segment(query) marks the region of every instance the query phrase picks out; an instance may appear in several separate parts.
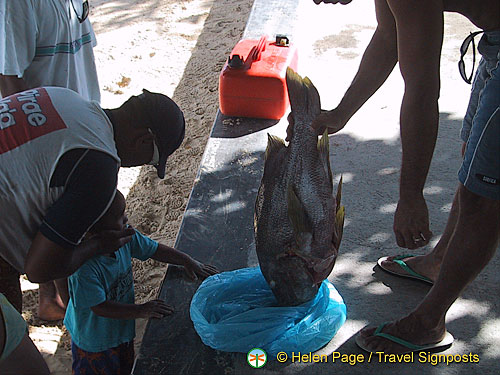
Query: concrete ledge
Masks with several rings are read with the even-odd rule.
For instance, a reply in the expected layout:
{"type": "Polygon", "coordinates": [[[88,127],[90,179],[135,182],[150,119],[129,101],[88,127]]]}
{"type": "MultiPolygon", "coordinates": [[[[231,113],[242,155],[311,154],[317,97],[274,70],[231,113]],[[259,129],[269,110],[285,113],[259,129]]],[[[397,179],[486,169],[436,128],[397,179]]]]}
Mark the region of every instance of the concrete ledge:
{"type": "MultiPolygon", "coordinates": [[[[219,112],[213,126],[178,234],[175,247],[202,261],[213,264],[223,271],[258,265],[255,250],[253,227],[254,204],[263,170],[263,156],[267,143],[267,129],[276,125],[278,121],[258,119],[226,117],[219,112]]],[[[240,374],[247,366],[245,356],[237,353],[225,353],[216,351],[204,345],[195,331],[189,315],[189,308],[191,299],[200,283],[193,283],[184,279],[179,267],[169,267],[161,288],[159,297],[177,309],[174,314],[161,320],[151,319],[148,323],[133,374],[240,374]]],[[[292,35],[298,1],[275,1],[255,0],[244,34],[244,38],[258,38],[264,34],[272,35],[279,33],[292,35]]]]}

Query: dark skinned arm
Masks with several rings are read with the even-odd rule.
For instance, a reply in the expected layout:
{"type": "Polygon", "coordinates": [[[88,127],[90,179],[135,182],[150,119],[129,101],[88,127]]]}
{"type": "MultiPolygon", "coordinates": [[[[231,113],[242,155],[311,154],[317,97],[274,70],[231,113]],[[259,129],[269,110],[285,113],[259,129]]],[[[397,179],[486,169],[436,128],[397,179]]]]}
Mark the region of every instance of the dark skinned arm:
{"type": "Polygon", "coordinates": [[[414,1],[410,0],[387,0],[396,21],[398,46],[398,57],[401,71],[405,84],[405,90],[401,108],[400,121],[402,149],[402,161],[400,183],[400,196],[394,220],[394,230],[398,245],[410,249],[422,246],[428,243],[432,234],[429,229],[428,210],[422,193],[436,142],[439,115],[438,102],[440,87],[440,58],[443,34],[443,6],[441,1],[429,0],[414,1]],[[417,243],[413,239],[420,239],[417,243]]]}
{"type": "Polygon", "coordinates": [[[219,272],[216,267],[202,263],[194,259],[187,254],[178,250],[162,244],[158,244],[158,248],[156,252],[152,257],[152,259],[165,263],[180,265],[184,267],[186,272],[190,278],[194,280],[199,276],[202,279],[219,272]]]}
{"type": "Polygon", "coordinates": [[[46,238],[44,235],[38,232],[33,241],[26,258],[25,269],[28,278],[31,282],[42,283],[57,279],[65,278],[73,273],[85,262],[89,259],[97,255],[113,252],[131,240],[135,230],[130,227],[120,231],[104,231],[84,241],[72,249],[67,249],[46,238]]]}
{"type": "Polygon", "coordinates": [[[170,306],[166,304],[161,300],[152,300],[154,301],[149,301],[143,304],[128,304],[112,301],[106,301],[96,306],[91,307],[91,310],[97,315],[108,318],[117,319],[128,319],[126,320],[141,318],[161,318],[174,312],[174,309],[170,306]]]}
{"type": "Polygon", "coordinates": [[[335,133],[343,128],[348,121],[359,109],[380,87],[385,82],[392,71],[397,61],[397,49],[396,28],[394,19],[390,10],[385,0],[375,0],[375,6],[378,25],[374,34],[363,55],[358,71],[351,84],[338,106],[331,111],[325,111],[314,121],[313,126],[318,132],[321,135],[327,126],[329,134],[335,133]]]}
{"type": "Polygon", "coordinates": [[[18,78],[17,76],[5,75],[0,74],[0,93],[2,97],[6,97],[16,93],[25,91],[29,89],[25,82],[23,78],[18,78]]]}

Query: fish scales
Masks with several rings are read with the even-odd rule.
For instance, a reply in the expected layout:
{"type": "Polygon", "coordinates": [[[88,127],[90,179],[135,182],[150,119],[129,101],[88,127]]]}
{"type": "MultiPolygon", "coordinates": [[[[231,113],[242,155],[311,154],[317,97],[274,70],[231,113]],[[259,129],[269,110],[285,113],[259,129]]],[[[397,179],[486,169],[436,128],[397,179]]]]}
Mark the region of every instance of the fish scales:
{"type": "Polygon", "coordinates": [[[311,126],[313,120],[320,112],[320,96],[310,80],[302,77],[289,68],[286,77],[293,118],[293,134],[287,146],[281,138],[269,135],[263,176],[256,200],[254,224],[257,256],[263,275],[270,286],[280,305],[291,306],[301,304],[314,298],[322,281],[329,275],[335,263],[342,234],[344,209],[340,205],[340,182],[337,196],[333,196],[333,182],[329,160],[328,137],[325,132],[320,142],[311,126]]]}

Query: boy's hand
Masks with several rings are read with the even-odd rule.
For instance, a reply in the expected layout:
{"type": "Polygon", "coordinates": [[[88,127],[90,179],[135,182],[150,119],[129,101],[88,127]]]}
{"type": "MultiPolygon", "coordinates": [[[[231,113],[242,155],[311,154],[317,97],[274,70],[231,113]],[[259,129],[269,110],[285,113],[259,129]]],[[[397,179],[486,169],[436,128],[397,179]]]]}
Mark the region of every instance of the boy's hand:
{"type": "Polygon", "coordinates": [[[174,307],[167,305],[164,301],[157,299],[158,300],[153,300],[145,303],[141,305],[139,305],[140,315],[141,318],[163,318],[164,316],[171,315],[174,311],[174,307]]]}
{"type": "Polygon", "coordinates": [[[212,275],[219,273],[219,270],[214,266],[202,263],[190,257],[189,258],[184,265],[185,270],[188,276],[192,280],[196,280],[199,276],[202,280],[212,275]]]}

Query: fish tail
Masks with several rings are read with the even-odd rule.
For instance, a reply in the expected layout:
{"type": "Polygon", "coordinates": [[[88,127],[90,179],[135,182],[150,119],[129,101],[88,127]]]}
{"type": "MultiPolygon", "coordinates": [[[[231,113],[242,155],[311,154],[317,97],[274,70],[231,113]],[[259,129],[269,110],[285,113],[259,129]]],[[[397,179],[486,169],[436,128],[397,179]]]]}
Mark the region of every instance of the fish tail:
{"type": "Polygon", "coordinates": [[[314,119],[321,111],[320,97],[316,88],[308,77],[303,78],[291,68],[287,68],[286,78],[288,90],[288,94],[294,121],[294,132],[296,131],[298,126],[303,126],[303,124],[311,124],[314,119]]]}

